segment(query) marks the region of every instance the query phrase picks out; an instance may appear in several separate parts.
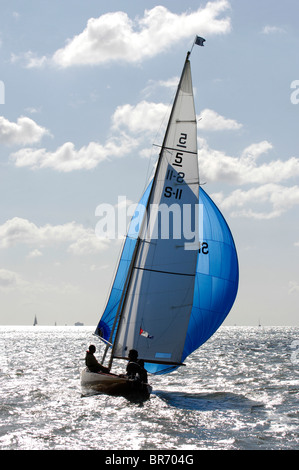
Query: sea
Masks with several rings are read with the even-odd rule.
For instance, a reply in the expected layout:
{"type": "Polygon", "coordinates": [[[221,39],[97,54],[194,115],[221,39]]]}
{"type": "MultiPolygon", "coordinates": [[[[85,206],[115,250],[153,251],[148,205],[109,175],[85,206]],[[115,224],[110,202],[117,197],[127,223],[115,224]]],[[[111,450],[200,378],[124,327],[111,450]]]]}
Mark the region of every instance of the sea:
{"type": "MultiPolygon", "coordinates": [[[[191,459],[201,450],[299,450],[299,327],[268,327],[222,326],[211,339],[184,361],[186,365],[168,375],[148,377],[153,389],[150,399],[142,403],[132,402],[122,397],[83,393],[80,382],[80,373],[84,366],[85,351],[91,343],[97,346],[96,357],[101,358],[102,347],[97,338],[93,336],[93,327],[81,326],[0,326],[0,383],[0,450],[98,450],[114,459],[145,452],[180,459],[178,455],[191,459]]],[[[121,361],[115,365],[115,372],[124,372],[126,364],[121,361]]],[[[134,460],[121,462],[135,468],[134,460]]]]}

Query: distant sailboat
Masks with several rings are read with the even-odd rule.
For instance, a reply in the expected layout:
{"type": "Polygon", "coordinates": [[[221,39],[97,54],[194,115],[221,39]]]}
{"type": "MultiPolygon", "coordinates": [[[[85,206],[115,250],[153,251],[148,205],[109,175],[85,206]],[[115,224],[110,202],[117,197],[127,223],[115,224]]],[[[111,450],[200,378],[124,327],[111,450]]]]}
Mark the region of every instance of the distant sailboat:
{"type": "Polygon", "coordinates": [[[35,316],[33,326],[36,326],[38,324],[36,314],[35,316]]]}
{"type": "MultiPolygon", "coordinates": [[[[109,370],[114,359],[128,359],[129,350],[136,349],[148,372],[155,374],[165,374],[181,366],[186,357],[203,344],[220,326],[233,305],[238,290],[238,261],[234,242],[229,228],[221,213],[199,184],[197,145],[197,123],[194,102],[190,63],[188,52],[178,87],[153,179],[146,190],[132,219],[108,301],[95,333],[106,345],[102,363],[110,349],[109,370]],[[168,211],[172,209],[174,204],[182,210],[187,206],[193,216],[194,238],[191,243],[190,232],[186,235],[182,229],[179,240],[174,231],[165,237],[150,230],[158,219],[156,207],[163,207],[168,211]],[[140,221],[140,207],[145,207],[144,218],[140,221]]],[[[124,395],[129,382],[113,374],[93,373],[83,370],[80,382],[108,394],[118,383],[124,395]]],[[[197,37],[195,43],[203,46],[204,39],[197,37]]]]}

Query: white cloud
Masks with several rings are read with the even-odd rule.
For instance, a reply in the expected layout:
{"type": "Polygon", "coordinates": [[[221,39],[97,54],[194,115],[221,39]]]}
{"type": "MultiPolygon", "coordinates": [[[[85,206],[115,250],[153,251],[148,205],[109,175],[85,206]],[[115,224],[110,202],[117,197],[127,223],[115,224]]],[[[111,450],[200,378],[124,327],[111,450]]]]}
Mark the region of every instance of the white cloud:
{"type": "Polygon", "coordinates": [[[278,183],[299,176],[299,158],[293,157],[285,161],[279,160],[274,160],[267,163],[257,164],[257,159],[272,148],[272,144],[267,141],[263,141],[251,145],[244,150],[240,157],[233,157],[225,154],[224,152],[216,150],[210,148],[205,139],[199,139],[200,148],[199,149],[199,163],[202,182],[205,180],[210,182],[219,181],[226,181],[232,184],[255,184],[278,183]]]}
{"type": "Polygon", "coordinates": [[[243,161],[250,162],[254,163],[260,156],[266,153],[273,148],[272,144],[270,142],[266,141],[262,141],[258,143],[254,143],[247,147],[243,150],[241,158],[243,161]]]}
{"type": "Polygon", "coordinates": [[[31,114],[39,113],[41,112],[41,108],[29,107],[25,109],[26,111],[27,112],[31,114]]]}
{"type": "MultiPolygon", "coordinates": [[[[99,240],[96,236],[94,230],[85,228],[81,225],[74,222],[68,223],[61,225],[52,225],[48,224],[40,227],[26,219],[15,217],[12,219],[7,220],[4,224],[0,226],[0,248],[5,248],[19,244],[35,245],[41,247],[60,244],[64,243],[68,244],[67,250],[73,254],[79,255],[93,253],[104,249],[109,245],[109,240],[99,240]]],[[[37,249],[30,253],[37,255],[41,252],[37,249]]]]}
{"type": "MultiPolygon", "coordinates": [[[[222,15],[231,7],[227,0],[216,0],[193,12],[187,12],[180,14],[173,13],[163,6],[156,6],[150,10],[145,10],[144,16],[130,19],[126,13],[121,11],[107,13],[97,18],[90,18],[85,29],[68,41],[66,45],[55,52],[49,61],[63,68],[75,65],[88,65],[101,64],[113,61],[136,63],[161,53],[182,40],[191,40],[198,32],[202,35],[223,34],[230,32],[231,27],[230,18],[222,15]]],[[[45,64],[45,57],[38,59],[30,52],[28,57],[29,65],[38,67],[45,64]]]]}
{"type": "Polygon", "coordinates": [[[83,146],[78,150],[75,149],[75,145],[71,142],[67,142],[54,151],[48,151],[44,148],[37,149],[31,148],[24,148],[12,154],[11,157],[17,167],[29,167],[33,169],[42,168],[51,168],[58,171],[65,172],[84,169],[89,170],[95,168],[100,162],[112,157],[122,156],[130,152],[137,144],[136,140],[125,135],[121,134],[118,139],[109,139],[104,146],[95,142],[90,142],[87,146],[83,146]]]}
{"type": "Polygon", "coordinates": [[[299,286],[298,282],[294,281],[290,281],[289,284],[289,294],[298,293],[299,293],[299,286]]]}
{"type": "Polygon", "coordinates": [[[299,186],[288,187],[275,184],[267,184],[244,191],[240,189],[234,190],[229,196],[224,197],[222,193],[219,193],[214,196],[214,199],[222,208],[230,211],[231,216],[236,217],[246,217],[258,219],[272,219],[278,217],[282,214],[296,205],[299,205],[299,186]],[[258,211],[254,208],[263,205],[270,206],[270,210],[258,211]]]}
{"type": "Polygon", "coordinates": [[[0,269],[0,288],[8,288],[13,287],[17,285],[19,281],[19,276],[14,272],[4,269],[0,269]]]}
{"type": "Polygon", "coordinates": [[[94,168],[103,161],[113,157],[121,157],[131,153],[150,133],[157,131],[157,123],[164,121],[164,126],[170,112],[170,107],[160,103],[152,103],[143,101],[134,106],[128,104],[117,107],[112,117],[112,135],[104,145],[96,142],[91,142],[77,150],[73,142],[66,142],[54,151],[49,151],[44,148],[23,148],[11,154],[10,158],[17,167],[27,167],[34,169],[50,168],[62,172],[69,172],[77,170],[89,170],[94,168]],[[130,134],[135,135],[132,138],[130,134]]]}
{"type": "Polygon", "coordinates": [[[143,101],[134,106],[127,104],[122,106],[118,106],[112,118],[112,125],[114,129],[125,127],[132,133],[147,132],[157,131],[157,123],[161,123],[170,113],[170,107],[162,103],[154,103],[143,101]]]}
{"type": "Polygon", "coordinates": [[[40,250],[36,249],[32,250],[28,255],[28,258],[35,258],[40,257],[42,256],[42,252],[40,250]]]}
{"type": "Polygon", "coordinates": [[[40,68],[46,65],[47,63],[47,57],[45,56],[39,57],[35,55],[32,51],[30,51],[26,53],[25,58],[27,63],[26,67],[29,68],[40,68]]]}
{"type": "Polygon", "coordinates": [[[206,108],[201,113],[198,124],[198,129],[208,131],[236,130],[242,129],[242,125],[235,120],[226,118],[220,115],[216,112],[210,109],[206,108]]]}
{"type": "Polygon", "coordinates": [[[264,141],[252,144],[244,149],[239,157],[228,156],[223,152],[209,148],[206,139],[199,139],[200,144],[199,157],[199,165],[201,177],[201,181],[215,182],[220,181],[235,185],[255,185],[249,189],[243,190],[239,188],[226,195],[218,193],[212,195],[216,203],[224,210],[229,211],[232,217],[244,217],[258,219],[272,219],[280,216],[292,208],[299,205],[299,186],[285,186],[280,183],[299,177],[299,159],[294,157],[284,161],[280,160],[272,160],[266,163],[257,161],[274,147],[270,142],[264,141]]]}
{"type": "Polygon", "coordinates": [[[264,34],[270,34],[281,33],[285,33],[285,29],[281,27],[275,26],[266,25],[263,29],[262,32],[264,34]]]}
{"type": "MultiPolygon", "coordinates": [[[[10,157],[17,167],[28,167],[33,169],[50,168],[62,172],[69,172],[82,169],[89,170],[94,168],[101,162],[109,158],[126,156],[142,144],[144,146],[139,153],[144,156],[151,152],[147,147],[149,137],[164,130],[170,111],[170,107],[162,103],[154,103],[143,100],[135,106],[128,104],[117,107],[111,119],[111,136],[104,145],[95,142],[91,142],[77,150],[72,142],[67,142],[52,152],[44,148],[23,148],[13,153],[10,157]],[[160,129],[156,124],[160,122],[160,129]]],[[[279,183],[299,175],[299,159],[293,156],[287,160],[273,160],[266,163],[260,163],[257,161],[274,147],[267,140],[252,144],[243,150],[240,156],[230,156],[221,151],[210,148],[205,138],[199,138],[199,163],[202,182],[226,181],[232,184],[256,184],[279,183]]],[[[222,116],[210,109],[204,109],[198,126],[203,130],[210,131],[238,130],[243,126],[236,121],[222,116]]]]}
{"type": "Polygon", "coordinates": [[[86,255],[90,254],[107,249],[109,246],[109,239],[100,239],[96,237],[94,230],[89,231],[85,230],[76,240],[76,241],[69,246],[68,251],[69,252],[75,255],[86,255]]]}
{"type": "MultiPolygon", "coordinates": [[[[150,132],[157,131],[157,123],[162,123],[166,124],[168,118],[171,110],[170,106],[162,103],[154,103],[143,100],[136,105],[135,106],[127,104],[118,107],[112,117],[112,124],[114,129],[125,127],[131,132],[135,133],[148,131],[150,132]]],[[[243,126],[236,121],[225,117],[210,109],[204,109],[198,119],[198,129],[208,131],[239,130],[243,126]]]]}
{"type": "Polygon", "coordinates": [[[0,291],[8,293],[18,291],[26,295],[31,294],[34,298],[38,294],[42,294],[46,293],[68,295],[78,292],[78,288],[68,283],[56,285],[46,282],[27,280],[25,279],[17,272],[4,269],[0,269],[0,291]]]}
{"type": "Polygon", "coordinates": [[[179,81],[180,77],[176,76],[166,80],[154,80],[150,79],[147,85],[142,91],[143,96],[148,97],[152,95],[159,87],[162,87],[168,89],[172,92],[174,92],[177,88],[179,81]]]}
{"type": "Polygon", "coordinates": [[[38,125],[35,121],[27,117],[19,117],[16,123],[11,122],[2,116],[0,116],[0,143],[7,145],[23,145],[36,143],[40,141],[42,137],[48,134],[49,136],[49,131],[43,127],[38,125]]]}
{"type": "Polygon", "coordinates": [[[10,60],[11,63],[14,64],[18,63],[27,68],[41,68],[47,65],[49,61],[47,57],[46,56],[38,57],[35,53],[31,51],[27,51],[27,52],[23,54],[19,54],[11,53],[10,60]]]}

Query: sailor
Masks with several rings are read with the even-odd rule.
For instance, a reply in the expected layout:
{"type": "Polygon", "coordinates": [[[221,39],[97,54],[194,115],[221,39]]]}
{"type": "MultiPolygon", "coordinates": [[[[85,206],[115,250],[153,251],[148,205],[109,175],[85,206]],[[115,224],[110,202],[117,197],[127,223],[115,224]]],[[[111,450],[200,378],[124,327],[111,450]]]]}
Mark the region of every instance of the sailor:
{"type": "Polygon", "coordinates": [[[94,345],[90,345],[88,350],[86,352],[85,363],[90,372],[100,372],[109,373],[109,369],[105,367],[100,364],[99,363],[94,355],[96,348],[94,345]]]}
{"type": "Polygon", "coordinates": [[[128,355],[129,361],[127,365],[126,371],[129,378],[135,378],[139,379],[142,383],[147,383],[147,372],[145,368],[144,367],[144,361],[142,360],[138,360],[138,353],[135,349],[131,349],[133,350],[130,350],[128,355]]]}

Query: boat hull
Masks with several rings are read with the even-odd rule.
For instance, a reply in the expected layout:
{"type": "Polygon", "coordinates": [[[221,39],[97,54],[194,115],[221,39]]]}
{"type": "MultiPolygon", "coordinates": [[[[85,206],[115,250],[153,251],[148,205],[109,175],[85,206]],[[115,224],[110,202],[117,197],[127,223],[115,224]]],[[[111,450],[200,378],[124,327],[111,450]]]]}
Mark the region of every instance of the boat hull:
{"type": "Polygon", "coordinates": [[[139,382],[139,381],[130,379],[113,374],[99,373],[90,372],[87,368],[81,371],[81,385],[84,389],[88,389],[96,392],[114,396],[122,396],[129,399],[140,399],[145,400],[149,398],[152,388],[149,384],[139,382]]]}

